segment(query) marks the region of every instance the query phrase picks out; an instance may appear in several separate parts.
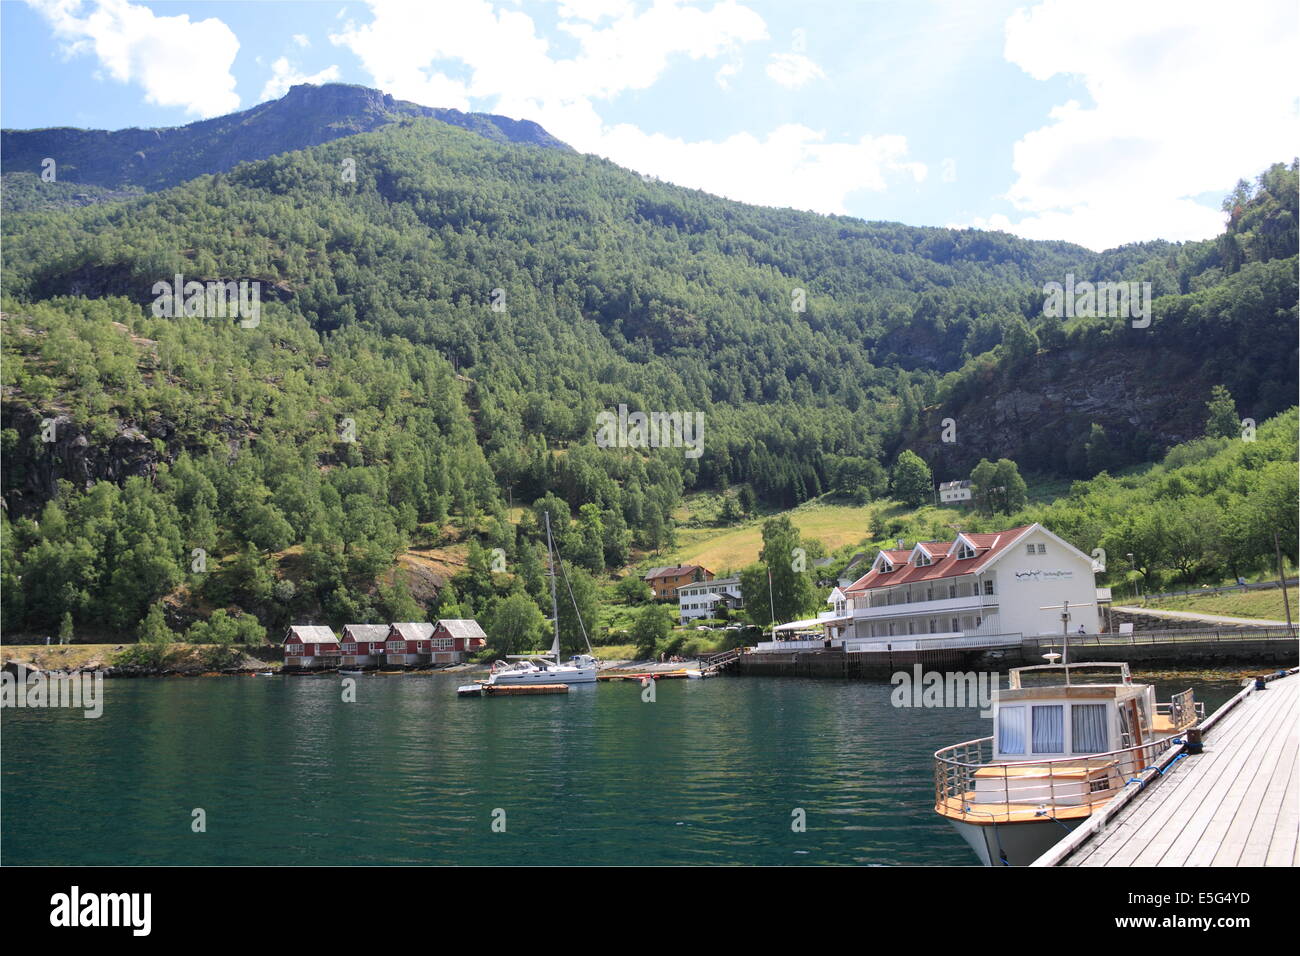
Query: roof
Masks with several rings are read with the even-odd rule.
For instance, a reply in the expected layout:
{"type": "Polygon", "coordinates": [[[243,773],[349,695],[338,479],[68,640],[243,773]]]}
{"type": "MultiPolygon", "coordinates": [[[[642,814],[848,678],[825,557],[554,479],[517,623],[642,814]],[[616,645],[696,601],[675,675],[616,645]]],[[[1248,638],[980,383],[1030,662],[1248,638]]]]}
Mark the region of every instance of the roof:
{"type": "Polygon", "coordinates": [[[644,575],[644,579],[648,581],[658,578],[667,577],[676,577],[699,570],[708,573],[713,573],[703,566],[691,565],[680,565],[678,566],[666,566],[653,568],[644,575]]]}
{"type": "Polygon", "coordinates": [[[922,566],[906,563],[912,551],[902,550],[883,551],[890,559],[898,570],[883,573],[874,567],[844,590],[851,593],[866,591],[875,588],[933,580],[980,572],[1026,533],[1038,525],[1027,525],[995,533],[961,534],[951,542],[924,542],[927,551],[933,555],[933,563],[922,566]],[[977,554],[973,558],[958,560],[955,554],[958,539],[966,539],[975,549],[977,554]]]}
{"type": "Polygon", "coordinates": [[[384,624],[348,624],[343,629],[345,638],[352,641],[375,642],[386,640],[391,626],[384,624]]]}
{"type": "Polygon", "coordinates": [[[435,629],[435,625],[427,622],[407,622],[405,623],[395,623],[391,625],[391,631],[396,633],[398,639],[413,641],[428,640],[435,629]]]}
{"type": "Polygon", "coordinates": [[[971,487],[971,481],[967,479],[963,480],[951,481],[940,483],[939,487],[939,491],[952,490],[971,487]]]}
{"type": "Polygon", "coordinates": [[[703,590],[724,589],[739,586],[740,582],[739,577],[729,577],[727,578],[715,578],[709,581],[699,582],[683,585],[678,588],[678,592],[692,590],[703,590]]]}
{"type": "Polygon", "coordinates": [[[289,643],[291,637],[295,643],[311,644],[336,643],[337,638],[331,628],[324,626],[298,625],[300,626],[291,626],[286,630],[285,643],[289,643]]]}
{"type": "Polygon", "coordinates": [[[486,634],[475,619],[439,619],[438,625],[454,638],[486,638],[486,634]]]}

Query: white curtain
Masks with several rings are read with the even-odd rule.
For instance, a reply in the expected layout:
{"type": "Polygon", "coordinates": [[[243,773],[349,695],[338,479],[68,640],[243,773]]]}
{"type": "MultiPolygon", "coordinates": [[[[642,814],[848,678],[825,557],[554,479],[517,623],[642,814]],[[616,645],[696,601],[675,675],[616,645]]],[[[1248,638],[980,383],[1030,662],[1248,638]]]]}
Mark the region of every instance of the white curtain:
{"type": "Polygon", "coordinates": [[[1025,754],[1025,709],[1022,705],[1017,707],[1003,707],[999,709],[998,724],[998,749],[1001,754],[1025,754]]]}
{"type": "Polygon", "coordinates": [[[1034,753],[1064,753],[1063,720],[1063,705],[1032,706],[1032,740],[1034,753]]]}
{"type": "Polygon", "coordinates": [[[1076,754],[1103,753],[1110,749],[1107,745],[1107,706],[1103,704],[1076,704],[1071,707],[1072,727],[1072,752],[1076,754]]]}

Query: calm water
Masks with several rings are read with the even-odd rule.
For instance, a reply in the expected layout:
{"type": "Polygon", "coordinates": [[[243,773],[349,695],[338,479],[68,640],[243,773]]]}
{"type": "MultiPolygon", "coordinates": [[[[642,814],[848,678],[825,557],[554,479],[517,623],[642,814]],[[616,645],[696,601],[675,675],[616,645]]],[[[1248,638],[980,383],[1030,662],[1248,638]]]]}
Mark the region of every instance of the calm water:
{"type": "MultiPolygon", "coordinates": [[[[931,812],[933,750],[991,732],[975,711],[891,708],[889,683],[760,678],[660,682],[655,703],[642,703],[640,687],[624,683],[582,688],[566,696],[458,700],[454,692],[464,675],[359,677],[356,703],[343,704],[339,677],[107,680],[104,716],[85,720],[78,711],[3,711],[3,862],[10,864],[974,864],[965,844],[931,812]],[[207,813],[207,833],[191,833],[192,809],[207,813]],[[791,832],[793,809],[807,811],[807,832],[791,832]],[[505,810],[506,833],[491,831],[492,813],[505,810]]],[[[1193,684],[1212,707],[1236,690],[1235,683],[1177,680],[1175,690],[1193,684]]]]}

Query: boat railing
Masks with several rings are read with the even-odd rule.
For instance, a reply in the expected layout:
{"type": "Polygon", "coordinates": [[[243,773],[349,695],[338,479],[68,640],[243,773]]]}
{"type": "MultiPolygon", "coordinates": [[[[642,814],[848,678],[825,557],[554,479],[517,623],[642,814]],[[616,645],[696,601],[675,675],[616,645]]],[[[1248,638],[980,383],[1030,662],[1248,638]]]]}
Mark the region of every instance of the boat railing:
{"type": "Polygon", "coordinates": [[[935,809],[950,815],[959,814],[968,819],[998,822],[1036,817],[1051,818],[1060,807],[1087,808],[1108,801],[1123,786],[1156,761],[1173,744],[1174,737],[1170,736],[1112,752],[1010,762],[993,761],[993,736],[963,742],[935,752],[935,809]]]}
{"type": "Polygon", "coordinates": [[[1173,696],[1168,704],[1157,703],[1156,708],[1158,714],[1168,714],[1174,731],[1182,730],[1196,722],[1204,713],[1204,702],[1194,701],[1194,693],[1193,689],[1188,689],[1173,696]]]}
{"type": "Polygon", "coordinates": [[[1083,672],[1112,672],[1118,679],[1117,683],[1126,684],[1132,683],[1129,668],[1127,662],[1084,662],[1075,664],[1055,663],[1017,667],[1009,670],[1009,689],[1018,689],[1022,687],[1022,677],[1026,675],[1053,678],[1060,674],[1064,674],[1069,684],[1071,675],[1083,672]]]}

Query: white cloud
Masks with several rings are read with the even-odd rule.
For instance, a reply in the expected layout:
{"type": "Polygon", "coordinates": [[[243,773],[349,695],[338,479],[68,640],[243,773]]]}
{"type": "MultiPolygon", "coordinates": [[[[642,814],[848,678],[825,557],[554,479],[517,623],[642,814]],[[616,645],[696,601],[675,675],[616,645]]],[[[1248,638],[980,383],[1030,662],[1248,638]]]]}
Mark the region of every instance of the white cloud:
{"type": "Polygon", "coordinates": [[[303,83],[317,84],[337,82],[341,75],[338,65],[332,65],[312,75],[306,75],[293,68],[287,58],[281,57],[272,63],[272,75],[264,86],[260,96],[261,101],[279,98],[289,91],[291,86],[303,83]]]}
{"type": "Polygon", "coordinates": [[[294,34],[292,37],[293,42],[300,48],[308,48],[311,44],[310,38],[304,34],[294,34]]]}
{"type": "Polygon", "coordinates": [[[1295,155],[1297,108],[1293,72],[1298,19],[1293,1],[1252,3],[1245,9],[1211,0],[1093,0],[1085,4],[1050,0],[1012,15],[1005,26],[1005,57],[1039,81],[1066,74],[1080,78],[1092,105],[1070,100],[1050,110],[1048,124],[1027,134],[1015,145],[1013,167],[1017,178],[1006,195],[1020,215],[980,220],[1030,238],[1068,239],[1098,250],[1142,239],[1197,240],[1222,231],[1223,215],[1191,198],[1209,191],[1226,194],[1236,181],[1295,155]]]}
{"type": "MultiPolygon", "coordinates": [[[[558,28],[575,41],[578,53],[570,58],[556,58],[528,15],[516,9],[499,9],[489,0],[450,0],[415,7],[398,0],[370,0],[372,20],[359,25],[349,21],[329,40],[354,52],[376,85],[395,96],[427,105],[471,109],[472,100],[489,101],[491,111],[531,119],[579,150],[600,155],[641,172],[746,201],[843,213],[848,194],[863,189],[883,190],[888,176],[925,178],[925,166],[906,160],[907,142],[900,136],[864,136],[855,142],[826,142],[822,133],[800,125],[783,125],[761,138],[745,132],[719,140],[689,141],[603,120],[595,104],[653,86],[677,59],[724,60],[714,78],[724,89],[740,68],[740,53],[745,45],[769,39],[765,20],[738,0],[721,0],[706,9],[671,0],[659,0],[643,10],[617,0],[563,0],[558,28]]],[[[778,59],[783,80],[821,75],[820,68],[804,57],[788,54],[778,59]]]]}
{"type": "Polygon", "coordinates": [[[67,56],[92,53],[115,81],[138,84],[145,91],[146,102],[165,107],[180,107],[203,118],[236,110],[240,104],[231,67],[240,45],[236,36],[222,20],[214,18],[191,22],[189,15],[159,16],[147,7],[122,0],[100,0],[86,12],[80,0],[27,0],[48,21],[67,56]]]}
{"type": "Polygon", "coordinates": [[[847,214],[846,196],[860,190],[882,191],[891,177],[900,176],[919,182],[926,178],[926,166],[907,160],[907,145],[904,136],[863,137],[856,142],[827,143],[824,134],[799,124],[780,125],[763,140],[744,132],[719,141],[691,142],[658,134],[648,134],[630,125],[621,124],[606,130],[603,138],[604,154],[614,161],[653,173],[662,179],[745,202],[773,206],[787,206],[830,214],[847,214]]]}
{"type": "Polygon", "coordinates": [[[825,74],[817,64],[806,56],[796,53],[780,53],[771,55],[766,70],[767,75],[775,82],[788,89],[797,89],[816,79],[825,78],[825,74]]]}

